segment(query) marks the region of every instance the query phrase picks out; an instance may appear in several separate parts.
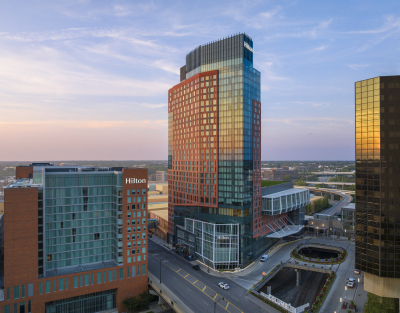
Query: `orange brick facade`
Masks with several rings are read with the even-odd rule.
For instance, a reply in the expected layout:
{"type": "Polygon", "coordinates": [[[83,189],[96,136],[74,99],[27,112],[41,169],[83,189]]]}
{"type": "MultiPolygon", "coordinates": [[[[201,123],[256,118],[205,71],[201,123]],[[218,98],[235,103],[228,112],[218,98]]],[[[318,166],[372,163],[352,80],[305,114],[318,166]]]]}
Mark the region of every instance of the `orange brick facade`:
{"type": "Polygon", "coordinates": [[[171,135],[172,145],[172,169],[168,170],[169,189],[168,193],[169,211],[169,232],[174,233],[174,225],[173,218],[175,205],[195,206],[204,205],[208,207],[218,208],[218,105],[218,70],[198,74],[180,83],[169,90],[169,101],[168,106],[169,118],[172,123],[171,135]]]}
{"type": "MultiPolygon", "coordinates": [[[[145,244],[141,246],[146,248],[146,253],[140,253],[142,261],[133,263],[127,263],[127,256],[126,252],[128,239],[127,224],[127,189],[147,189],[147,183],[138,184],[126,184],[126,178],[132,178],[143,179],[147,182],[147,169],[123,169],[123,244],[124,248],[123,265],[64,275],[40,278],[38,274],[38,188],[9,188],[4,191],[4,202],[8,211],[4,216],[4,301],[0,302],[0,312],[4,312],[6,304],[10,306],[10,312],[14,312],[14,304],[17,304],[18,310],[21,303],[25,304],[25,312],[28,312],[28,302],[31,302],[31,312],[45,312],[45,302],[54,301],[117,288],[116,299],[118,312],[126,312],[126,308],[122,305],[122,301],[131,295],[137,296],[148,289],[147,262],[147,238],[140,241],[145,244]],[[132,266],[140,267],[140,275],[133,275],[132,266]],[[28,284],[33,284],[33,296],[28,296],[28,284]],[[89,274],[89,285],[82,282],[85,274],[89,274]],[[74,276],[78,276],[79,282],[78,288],[74,288],[74,276]],[[46,281],[50,281],[50,292],[46,293],[46,281]],[[142,275],[142,264],[146,264],[146,273],[142,275]],[[19,291],[19,298],[15,299],[15,286],[19,291]],[[108,281],[109,270],[112,270],[112,281],[108,281]],[[97,273],[101,273],[101,283],[97,282],[97,273]],[[120,269],[123,269],[123,279],[120,278],[120,269]],[[63,285],[60,289],[60,279],[63,279],[63,285]],[[103,282],[106,271],[107,282],[103,282]],[[128,266],[130,275],[128,279],[128,266]]],[[[140,217],[141,232],[147,233],[147,221],[143,224],[140,217]]],[[[25,170],[17,171],[17,175],[26,175],[28,167],[22,167],[25,170]]],[[[140,204],[145,203],[147,213],[147,194],[146,200],[142,199],[140,204]]]]}
{"type": "Polygon", "coordinates": [[[31,166],[20,166],[16,167],[16,179],[23,178],[32,178],[33,174],[33,167],[31,166]]]}

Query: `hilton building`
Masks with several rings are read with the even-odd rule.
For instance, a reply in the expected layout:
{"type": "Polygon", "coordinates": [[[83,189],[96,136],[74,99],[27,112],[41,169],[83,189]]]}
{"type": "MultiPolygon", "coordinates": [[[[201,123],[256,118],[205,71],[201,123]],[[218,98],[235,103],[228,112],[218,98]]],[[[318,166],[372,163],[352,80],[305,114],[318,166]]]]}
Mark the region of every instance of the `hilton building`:
{"type": "Polygon", "coordinates": [[[147,201],[147,169],[53,166],[47,163],[35,163],[28,166],[16,167],[16,182],[8,186],[4,191],[4,204],[7,212],[1,220],[1,230],[4,247],[1,264],[0,312],[102,312],[125,312],[122,301],[131,295],[135,296],[147,290],[147,225],[146,221],[147,201]]]}
{"type": "Polygon", "coordinates": [[[400,76],[383,76],[361,81],[355,83],[356,135],[356,247],[355,267],[365,272],[365,290],[382,297],[400,298],[400,166],[400,76]]]}
{"type": "Polygon", "coordinates": [[[307,191],[299,190],[285,197],[289,202],[285,202],[281,211],[276,201],[264,199],[261,187],[261,119],[260,72],[253,67],[253,40],[245,34],[238,34],[233,36],[197,47],[186,56],[186,65],[181,68],[180,73],[181,82],[168,91],[168,137],[169,227],[168,242],[184,246],[206,264],[214,268],[232,268],[245,266],[279,239],[266,236],[284,227],[288,224],[288,212],[294,210],[298,218],[299,210],[310,200],[307,191]],[[275,210],[271,208],[275,202],[275,210]]]}

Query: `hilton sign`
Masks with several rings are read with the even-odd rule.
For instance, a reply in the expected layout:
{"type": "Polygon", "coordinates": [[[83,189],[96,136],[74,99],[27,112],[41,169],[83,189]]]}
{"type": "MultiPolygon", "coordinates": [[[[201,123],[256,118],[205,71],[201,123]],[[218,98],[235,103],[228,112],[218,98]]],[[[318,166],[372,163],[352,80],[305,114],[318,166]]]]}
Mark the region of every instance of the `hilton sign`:
{"type": "Polygon", "coordinates": [[[126,184],[135,184],[146,183],[146,179],[129,178],[126,178],[126,184]]]}

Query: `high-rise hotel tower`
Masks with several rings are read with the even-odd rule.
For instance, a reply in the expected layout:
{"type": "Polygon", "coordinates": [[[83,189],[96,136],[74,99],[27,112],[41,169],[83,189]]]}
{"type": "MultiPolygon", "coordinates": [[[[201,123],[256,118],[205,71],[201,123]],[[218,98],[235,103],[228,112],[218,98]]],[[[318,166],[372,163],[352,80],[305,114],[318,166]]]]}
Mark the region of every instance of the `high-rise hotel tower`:
{"type": "Polygon", "coordinates": [[[4,189],[4,206],[7,211],[0,219],[0,238],[4,245],[0,245],[0,312],[120,312],[127,311],[122,302],[131,295],[136,296],[148,289],[147,268],[147,169],[109,167],[53,166],[48,163],[34,163],[29,166],[20,166],[16,168],[16,182],[4,189]]]}
{"type": "Polygon", "coordinates": [[[230,37],[199,46],[186,56],[186,65],[181,68],[180,73],[181,82],[168,91],[168,119],[169,135],[168,158],[169,206],[169,242],[185,246],[190,251],[198,256],[204,263],[216,268],[230,268],[244,266],[252,261],[254,255],[275,241],[261,236],[269,231],[265,223],[278,217],[261,215],[261,121],[260,72],[253,67],[253,41],[247,34],[238,34],[230,37]]]}
{"type": "Polygon", "coordinates": [[[383,297],[400,298],[400,76],[383,76],[360,81],[355,83],[356,135],[356,248],[355,267],[365,272],[365,289],[370,292],[383,297]]]}

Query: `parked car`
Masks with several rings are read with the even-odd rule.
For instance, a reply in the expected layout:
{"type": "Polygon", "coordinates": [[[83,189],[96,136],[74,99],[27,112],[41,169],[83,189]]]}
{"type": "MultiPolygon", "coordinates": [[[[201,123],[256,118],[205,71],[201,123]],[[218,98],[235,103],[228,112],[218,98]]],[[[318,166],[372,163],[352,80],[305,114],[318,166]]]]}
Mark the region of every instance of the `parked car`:
{"type": "Polygon", "coordinates": [[[248,259],[252,259],[253,257],[253,253],[251,252],[247,254],[246,258],[248,259]]]}
{"type": "Polygon", "coordinates": [[[230,289],[229,285],[227,283],[221,282],[218,284],[220,288],[225,289],[225,290],[230,289]]]}
{"type": "Polygon", "coordinates": [[[349,278],[347,282],[347,287],[353,288],[355,284],[355,281],[357,281],[353,278],[349,278]]]}
{"type": "Polygon", "coordinates": [[[268,255],[263,255],[260,259],[261,262],[265,262],[268,258],[268,255]]]}
{"type": "Polygon", "coordinates": [[[354,270],[354,274],[360,275],[358,274],[360,274],[360,270],[356,269],[354,270]]]}
{"type": "Polygon", "coordinates": [[[192,268],[196,270],[200,270],[200,266],[196,264],[197,265],[193,265],[192,268]]]}

